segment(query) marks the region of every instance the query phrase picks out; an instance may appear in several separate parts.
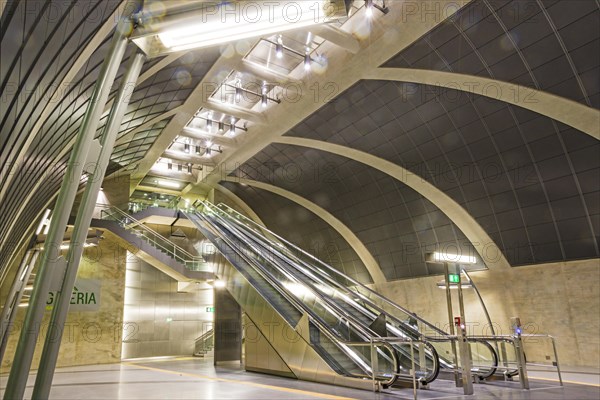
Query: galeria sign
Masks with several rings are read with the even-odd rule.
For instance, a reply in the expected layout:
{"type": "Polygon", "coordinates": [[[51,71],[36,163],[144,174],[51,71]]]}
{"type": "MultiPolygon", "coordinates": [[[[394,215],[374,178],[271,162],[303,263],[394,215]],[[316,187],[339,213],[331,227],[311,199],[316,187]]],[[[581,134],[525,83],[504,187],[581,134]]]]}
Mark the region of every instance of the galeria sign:
{"type": "MultiPolygon", "coordinates": [[[[100,306],[100,296],[101,284],[100,280],[84,279],[77,279],[75,283],[73,291],[71,295],[70,302],[69,311],[97,311],[100,306]]],[[[46,309],[48,310],[52,309],[57,299],[57,292],[49,292],[49,293],[46,303],[46,309]]]]}

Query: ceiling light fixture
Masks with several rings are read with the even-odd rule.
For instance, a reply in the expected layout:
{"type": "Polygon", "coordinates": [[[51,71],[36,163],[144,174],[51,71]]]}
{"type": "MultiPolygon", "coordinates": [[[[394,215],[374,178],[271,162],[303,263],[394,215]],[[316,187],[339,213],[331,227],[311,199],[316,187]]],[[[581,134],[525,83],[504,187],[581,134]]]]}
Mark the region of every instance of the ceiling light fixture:
{"type": "Polygon", "coordinates": [[[373,16],[373,0],[366,0],[366,15],[369,19],[370,18],[373,16]]]}
{"type": "Polygon", "coordinates": [[[180,189],[180,184],[175,182],[167,181],[163,180],[159,180],[157,181],[158,185],[168,188],[180,189]]]}
{"type": "Polygon", "coordinates": [[[385,0],[381,0],[382,5],[376,4],[374,0],[365,0],[365,13],[367,17],[368,18],[372,18],[373,14],[373,9],[375,8],[382,12],[383,14],[387,14],[389,12],[389,8],[385,5],[385,0]]]}
{"type": "Polygon", "coordinates": [[[308,48],[304,57],[304,67],[305,71],[309,71],[311,68],[311,63],[312,61],[310,55],[308,48]]]}
{"type": "Polygon", "coordinates": [[[444,252],[433,252],[435,253],[430,253],[426,255],[426,261],[431,262],[439,262],[443,263],[443,262],[463,264],[476,264],[478,259],[474,256],[455,254],[444,252]]]}
{"type": "Polygon", "coordinates": [[[282,35],[278,35],[277,40],[277,42],[275,46],[276,50],[276,56],[279,60],[280,59],[283,57],[283,48],[282,35]]]}
{"type": "Polygon", "coordinates": [[[158,34],[158,38],[166,48],[172,51],[180,51],[195,48],[206,47],[243,39],[262,36],[268,36],[275,33],[306,27],[319,24],[348,14],[341,7],[332,7],[329,0],[316,0],[314,1],[290,1],[274,2],[269,5],[269,9],[259,10],[258,16],[251,21],[240,17],[238,13],[220,12],[209,18],[204,14],[205,21],[186,24],[181,27],[167,30],[158,34]],[[288,15],[291,2],[293,5],[294,21],[290,21],[288,15]]]}
{"type": "Polygon", "coordinates": [[[263,108],[266,108],[268,104],[267,89],[266,85],[265,83],[262,87],[261,103],[263,108]]]}

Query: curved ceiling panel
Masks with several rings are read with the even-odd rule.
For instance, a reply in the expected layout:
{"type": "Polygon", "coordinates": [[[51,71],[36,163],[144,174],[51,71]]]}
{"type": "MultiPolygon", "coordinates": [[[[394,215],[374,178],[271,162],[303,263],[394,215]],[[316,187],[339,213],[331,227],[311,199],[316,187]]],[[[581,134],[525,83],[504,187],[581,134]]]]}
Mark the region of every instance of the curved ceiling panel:
{"type": "Polygon", "coordinates": [[[27,135],[22,133],[31,129],[52,97],[54,91],[66,96],[78,81],[68,82],[61,86],[62,80],[98,29],[116,9],[121,1],[23,2],[16,1],[6,5],[2,16],[1,43],[2,51],[0,74],[2,101],[0,105],[2,120],[0,124],[1,132],[0,147],[3,161],[15,162],[8,159],[8,154],[26,141],[27,135]]]}
{"type": "MultiPolygon", "coordinates": [[[[2,85],[0,153],[4,168],[0,177],[0,183],[6,191],[0,209],[0,217],[0,243],[11,237],[22,237],[39,210],[31,205],[45,205],[55,194],[58,189],[72,142],[79,129],[101,66],[106,56],[112,35],[105,26],[103,35],[107,37],[94,37],[105,23],[111,24],[111,17],[121,1],[72,1],[68,2],[16,2],[7,4],[2,15],[2,60],[0,81],[2,85]],[[78,70],[69,71],[88,43],[97,44],[78,70]],[[57,87],[67,74],[74,77],[63,86],[57,87]],[[51,97],[54,90],[61,94],[56,98],[51,97]],[[25,148],[26,140],[31,140],[31,144],[25,148]],[[40,130],[32,131],[36,123],[40,130]],[[20,152],[24,156],[17,160],[20,152]]],[[[120,137],[157,116],[181,105],[220,55],[218,49],[188,53],[146,79],[134,92],[120,131],[120,137]]],[[[142,158],[150,147],[149,141],[157,137],[166,123],[159,123],[133,136],[129,142],[124,142],[113,157],[109,172],[142,158]]],[[[114,96],[129,59],[136,47],[130,44],[112,87],[112,96],[114,96]]],[[[150,60],[144,65],[142,73],[148,70],[160,60],[150,60]]],[[[101,135],[107,116],[100,123],[96,136],[101,135]]]]}
{"type": "Polygon", "coordinates": [[[388,280],[393,280],[441,273],[440,266],[423,262],[425,253],[442,250],[450,253],[473,254],[474,250],[462,233],[447,217],[427,200],[413,190],[383,173],[358,162],[325,152],[286,145],[272,144],[239,168],[234,174],[239,177],[266,182],[284,188],[317,204],[332,214],[352,230],[374,256],[388,280]]]}
{"type": "Polygon", "coordinates": [[[115,147],[111,156],[111,160],[121,165],[129,165],[138,161],[143,158],[156,139],[167,125],[171,118],[168,118],[157,123],[148,129],[142,130],[134,135],[131,141],[120,144],[115,147]]]}
{"type": "Polygon", "coordinates": [[[488,77],[540,89],[600,109],[600,7],[597,1],[580,0],[558,1],[484,1],[474,1],[454,16],[390,60],[383,66],[440,70],[488,77]]]}
{"type": "Polygon", "coordinates": [[[597,257],[600,210],[599,192],[600,144],[589,136],[538,114],[488,98],[448,89],[440,94],[435,88],[423,85],[376,81],[363,81],[344,93],[293,129],[287,135],[333,142],[368,152],[400,165],[437,186],[464,207],[490,235],[501,248],[512,265],[597,257]]]}
{"type": "MultiPolygon", "coordinates": [[[[137,127],[162,114],[182,105],[202,79],[220,55],[220,50],[213,48],[190,52],[179,58],[139,85],[133,93],[119,133],[119,139],[137,127]]],[[[109,115],[105,115],[101,120],[98,130],[99,135],[102,131],[109,115]]]]}
{"type": "Polygon", "coordinates": [[[228,182],[222,182],[224,186],[236,194],[254,210],[269,229],[337,269],[362,283],[372,283],[370,275],[362,262],[356,253],[340,235],[319,217],[301,206],[285,198],[260,189],[228,182]]]}

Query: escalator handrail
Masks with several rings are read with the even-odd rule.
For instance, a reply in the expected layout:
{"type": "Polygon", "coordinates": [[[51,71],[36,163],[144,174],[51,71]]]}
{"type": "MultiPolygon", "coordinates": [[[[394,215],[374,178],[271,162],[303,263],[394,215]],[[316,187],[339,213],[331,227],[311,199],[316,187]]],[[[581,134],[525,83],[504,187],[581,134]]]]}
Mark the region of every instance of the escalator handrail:
{"type": "MultiPolygon", "coordinates": [[[[224,229],[230,232],[247,246],[256,254],[265,261],[284,273],[285,277],[292,282],[301,284],[308,288],[311,295],[318,299],[322,303],[328,306],[330,310],[335,311],[334,316],[340,321],[347,323],[355,329],[362,337],[365,342],[370,341],[372,336],[377,335],[368,327],[366,327],[352,315],[347,315],[338,305],[322,295],[313,285],[300,279],[291,271],[286,267],[279,264],[270,259],[265,257],[255,244],[249,242],[247,237],[240,232],[236,227],[232,226],[221,216],[215,215],[220,221],[217,223],[223,224],[224,229]]],[[[274,279],[274,282],[280,282],[267,271],[264,272],[274,279]]],[[[286,290],[284,287],[282,290],[286,290]]]]}
{"type": "MultiPolygon", "coordinates": [[[[288,273],[297,274],[299,269],[295,262],[302,264],[309,272],[300,271],[300,274],[306,278],[298,278],[297,275],[293,278],[300,279],[306,285],[314,285],[309,281],[315,281],[322,284],[327,283],[342,294],[346,294],[352,296],[356,294],[327,275],[315,274],[320,276],[311,277],[309,274],[315,271],[313,267],[305,261],[296,257],[293,253],[285,253],[269,245],[272,244],[263,236],[258,234],[253,230],[246,231],[248,227],[242,224],[237,224],[245,233],[240,232],[237,228],[232,228],[230,223],[222,217],[216,216],[231,229],[235,229],[241,235],[243,235],[256,243],[265,250],[273,254],[281,260],[282,264],[286,264],[296,268],[288,273]],[[327,282],[320,280],[324,278],[327,282]]],[[[370,307],[379,313],[387,314],[393,320],[399,324],[406,330],[410,329],[414,339],[419,339],[423,337],[421,333],[406,325],[394,316],[390,316],[382,309],[377,304],[367,301],[370,307]]],[[[355,316],[344,309],[341,309],[335,301],[323,298],[319,296],[332,307],[335,307],[339,313],[346,315],[346,318],[351,318],[355,320],[355,325],[364,323],[360,321],[356,321],[355,316]]],[[[352,302],[353,309],[372,319],[376,318],[378,314],[364,305],[359,308],[352,302]]],[[[319,293],[315,288],[312,292],[319,293]]],[[[369,331],[371,331],[370,327],[366,327],[369,331]]]]}
{"type": "MultiPolygon", "coordinates": [[[[300,282],[309,287],[314,296],[318,296],[320,300],[335,310],[337,314],[342,314],[345,316],[344,320],[350,322],[356,327],[362,326],[364,323],[357,320],[352,314],[348,314],[347,310],[340,309],[340,306],[332,300],[321,295],[319,291],[314,288],[313,284],[303,279],[296,276],[297,271],[291,271],[287,268],[278,263],[279,268],[287,270],[287,275],[291,275],[295,281],[300,282]]],[[[242,240],[256,252],[261,254],[260,249],[256,249],[253,245],[248,243],[247,240],[253,241],[263,248],[270,243],[260,235],[240,232],[239,227],[248,228],[237,223],[235,227],[226,219],[215,213],[212,214],[235,236],[242,240]]],[[[433,367],[431,373],[427,375],[426,382],[432,382],[438,374],[440,365],[437,353],[429,343],[426,348],[431,352],[426,356],[433,362],[433,367]]],[[[282,264],[288,264],[294,267],[294,261],[289,258],[287,254],[279,254],[274,251],[278,258],[281,258],[282,264]]],[[[350,294],[355,294],[329,277],[325,276],[329,281],[350,294]]],[[[379,336],[368,327],[362,329],[370,331],[366,333],[362,339],[367,340],[369,335],[379,336]]],[[[423,340],[423,336],[417,332],[412,339],[423,340]]],[[[304,260],[298,259],[298,261],[304,264],[309,269],[313,270],[304,260]]],[[[318,277],[314,277],[318,282],[323,283],[318,277]]],[[[371,317],[376,318],[372,311],[368,310],[372,315],[371,317]]],[[[267,250],[271,251],[271,247],[267,246],[267,250]]],[[[252,229],[251,233],[256,233],[252,229]]],[[[378,308],[375,304],[373,308],[378,308]]],[[[405,356],[410,357],[407,353],[405,356]]],[[[384,312],[380,308],[379,311],[384,312]]]]}
{"type": "MultiPolygon", "coordinates": [[[[309,270],[320,276],[314,279],[324,279],[338,290],[352,296],[361,294],[351,290],[326,274],[323,274],[320,270],[316,269],[306,262],[291,252],[286,253],[275,247],[268,247],[269,242],[266,238],[254,230],[249,230],[264,244],[260,245],[264,248],[268,246],[267,250],[270,250],[280,258],[284,258],[291,261],[285,261],[288,262],[293,262],[289,258],[294,258],[297,262],[301,264],[309,270]]],[[[402,330],[408,330],[415,338],[426,337],[421,333],[395,316],[390,314],[383,309],[367,297],[362,296],[363,301],[378,312],[384,314],[402,327],[402,330]]],[[[240,224],[241,228],[250,229],[246,225],[240,224]]],[[[361,309],[360,311],[364,313],[361,309]]]]}
{"type": "MultiPolygon", "coordinates": [[[[298,309],[311,316],[311,321],[331,340],[348,356],[353,360],[357,359],[347,353],[345,348],[339,344],[351,346],[355,343],[341,338],[331,332],[331,328],[309,309],[295,298],[287,293],[285,289],[281,288],[279,282],[267,271],[260,271],[261,267],[251,260],[227,238],[227,235],[221,234],[220,236],[244,261],[250,265],[254,265],[254,270],[261,275],[262,278],[281,295],[298,309]]],[[[392,353],[394,360],[392,364],[396,372],[399,370],[399,361],[396,354],[392,353]]],[[[196,217],[206,222],[214,229],[216,229],[210,221],[200,214],[196,212],[196,217]]],[[[355,362],[363,371],[366,376],[370,376],[360,363],[355,362]]],[[[284,320],[288,320],[284,316],[279,313],[275,306],[274,309],[284,320]]],[[[398,379],[395,374],[393,380],[398,379]]],[[[389,385],[394,382],[388,382],[389,385]]],[[[365,366],[369,369],[372,367],[365,366]]],[[[188,219],[193,220],[188,217],[188,219]]]]}
{"type": "MultiPolygon", "coordinates": [[[[268,229],[253,221],[224,203],[220,203],[218,206],[222,206],[226,207],[260,229],[268,232],[279,240],[292,247],[303,254],[326,268],[337,275],[339,275],[346,279],[356,286],[358,286],[374,295],[389,305],[400,310],[404,313],[411,316],[439,334],[443,336],[448,336],[448,333],[444,331],[422,318],[374,291],[363,284],[344,274],[290,242],[268,229]]],[[[202,205],[206,205],[207,202],[202,201],[202,205]]],[[[208,208],[213,208],[209,204],[208,208]]],[[[364,296],[360,293],[357,294],[364,296]]]]}
{"type": "MultiPolygon", "coordinates": [[[[365,340],[371,336],[376,336],[376,333],[371,330],[370,328],[366,327],[352,315],[348,315],[334,302],[322,295],[314,286],[314,285],[299,278],[291,271],[287,268],[270,260],[269,261],[286,272],[286,277],[304,285],[308,287],[311,294],[322,302],[326,304],[331,308],[336,311],[336,316],[340,319],[345,320],[360,330],[364,336],[365,340]],[[343,314],[343,318],[339,317],[343,314]]],[[[243,239],[244,243],[263,258],[266,258],[260,253],[262,252],[245,239],[243,239]]],[[[225,220],[223,222],[231,232],[232,229],[239,233],[236,235],[239,240],[242,236],[237,228],[230,226],[225,220]]]]}
{"type": "MultiPolygon", "coordinates": [[[[417,338],[427,339],[434,342],[445,342],[453,339],[446,333],[438,329],[441,333],[443,337],[432,337],[425,335],[406,324],[393,315],[382,309],[369,298],[363,295],[359,292],[355,293],[339,283],[326,274],[320,273],[320,270],[314,268],[305,261],[298,257],[292,252],[283,253],[283,250],[276,246],[269,246],[269,249],[280,258],[284,257],[287,258],[292,257],[309,269],[311,272],[315,272],[331,284],[351,295],[359,294],[372,308],[387,315],[401,325],[401,330],[408,330],[417,338]]],[[[216,207],[213,207],[209,204],[203,204],[209,209],[218,211],[220,215],[224,215],[241,227],[254,237],[259,239],[264,243],[270,244],[269,240],[261,233],[240,222],[232,218],[230,214],[216,207]]],[[[333,269],[330,266],[272,232],[244,216],[222,202],[219,206],[224,206],[233,211],[237,214],[261,229],[270,233],[275,237],[285,242],[304,254],[309,256],[314,260],[327,267],[333,269]]],[[[490,374],[494,373],[496,369],[498,361],[498,354],[487,342],[486,344],[492,355],[493,364],[490,368],[490,374]]],[[[415,315],[399,306],[392,302],[393,305],[402,310],[406,314],[415,315]]],[[[347,279],[353,281],[352,278],[348,277],[336,270],[332,270],[347,279]]],[[[380,298],[387,301],[388,299],[373,292],[380,298]]],[[[354,281],[353,283],[360,284],[354,281]]],[[[434,356],[432,351],[432,358],[434,356]]],[[[216,216],[217,213],[213,212],[216,216]]],[[[425,321],[426,324],[430,325],[425,321]]]]}

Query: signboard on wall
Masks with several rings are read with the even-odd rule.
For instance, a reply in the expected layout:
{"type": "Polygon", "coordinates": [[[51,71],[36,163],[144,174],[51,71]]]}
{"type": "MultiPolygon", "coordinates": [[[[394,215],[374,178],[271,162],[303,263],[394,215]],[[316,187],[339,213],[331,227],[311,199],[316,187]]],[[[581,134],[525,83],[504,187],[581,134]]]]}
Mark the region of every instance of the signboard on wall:
{"type": "MultiPolygon", "coordinates": [[[[100,300],[101,282],[100,280],[86,279],[76,279],[70,301],[69,311],[97,311],[100,307],[100,300]]],[[[49,292],[46,304],[46,309],[51,310],[57,300],[57,292],[49,292]]]]}

